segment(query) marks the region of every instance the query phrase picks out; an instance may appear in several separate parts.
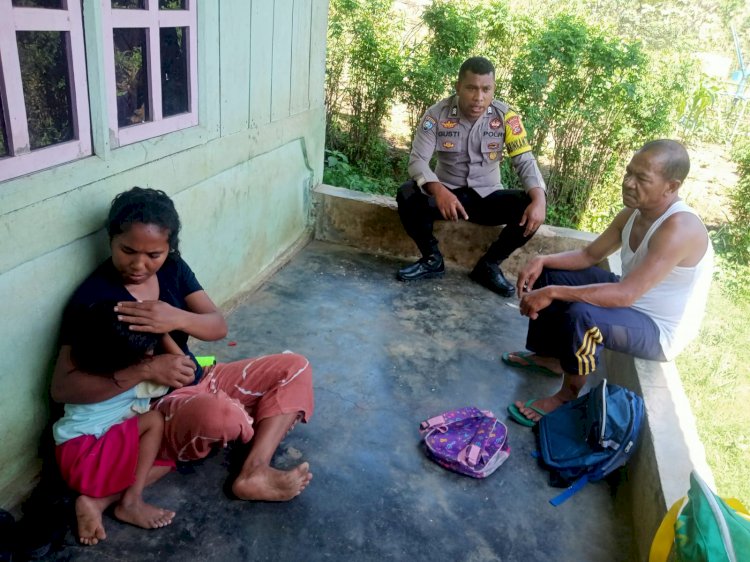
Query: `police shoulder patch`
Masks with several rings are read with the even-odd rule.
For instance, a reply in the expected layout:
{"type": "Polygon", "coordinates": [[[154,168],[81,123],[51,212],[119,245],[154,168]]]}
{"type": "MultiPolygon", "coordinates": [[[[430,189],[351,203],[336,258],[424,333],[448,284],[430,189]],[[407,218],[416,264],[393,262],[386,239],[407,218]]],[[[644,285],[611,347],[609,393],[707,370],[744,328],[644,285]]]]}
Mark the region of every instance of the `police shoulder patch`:
{"type": "Polygon", "coordinates": [[[522,123],[519,115],[515,112],[511,110],[505,114],[505,140],[506,148],[510,157],[513,157],[532,150],[528,142],[527,135],[522,123]]]}
{"type": "Polygon", "coordinates": [[[433,129],[435,127],[436,121],[435,119],[428,115],[424,118],[422,125],[422,129],[425,131],[428,131],[433,129]]]}

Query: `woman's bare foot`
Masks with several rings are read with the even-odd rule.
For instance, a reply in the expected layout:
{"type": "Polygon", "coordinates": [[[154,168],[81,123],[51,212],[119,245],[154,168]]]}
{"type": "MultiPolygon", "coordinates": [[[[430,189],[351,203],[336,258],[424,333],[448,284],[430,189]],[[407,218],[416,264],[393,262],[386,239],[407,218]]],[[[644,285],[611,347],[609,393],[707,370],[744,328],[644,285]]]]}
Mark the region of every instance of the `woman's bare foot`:
{"type": "Polygon", "coordinates": [[[266,465],[259,465],[247,473],[240,474],[232,486],[232,491],[238,498],[246,500],[273,501],[288,501],[299,495],[309,483],[312,478],[312,474],[309,470],[309,463],[305,462],[288,471],[282,471],[266,465]]]}
{"type": "Polygon", "coordinates": [[[79,540],[83,545],[95,545],[101,540],[105,539],[106,535],[102,520],[102,513],[108,506],[110,502],[105,498],[94,498],[84,495],[80,495],[76,500],[75,508],[79,540]]]}
{"type": "Polygon", "coordinates": [[[114,512],[115,517],[124,522],[146,529],[152,529],[164,527],[170,524],[175,516],[175,512],[163,509],[146,503],[140,498],[126,501],[123,497],[123,500],[115,507],[114,512]]]}

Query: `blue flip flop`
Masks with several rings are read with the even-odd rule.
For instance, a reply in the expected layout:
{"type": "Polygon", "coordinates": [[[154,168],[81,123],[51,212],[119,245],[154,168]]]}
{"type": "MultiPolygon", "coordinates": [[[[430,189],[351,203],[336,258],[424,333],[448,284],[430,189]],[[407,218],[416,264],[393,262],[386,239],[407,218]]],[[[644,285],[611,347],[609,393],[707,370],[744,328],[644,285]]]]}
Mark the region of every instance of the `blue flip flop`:
{"type": "MultiPolygon", "coordinates": [[[[507,408],[510,415],[513,420],[522,425],[528,427],[532,427],[538,423],[525,417],[514,403],[511,403],[507,408]]],[[[548,413],[537,407],[531,406],[537,399],[532,398],[525,403],[524,407],[531,409],[543,416],[548,413]]]]}
{"type": "Polygon", "coordinates": [[[509,366],[522,370],[538,372],[547,376],[558,378],[563,374],[561,373],[557,373],[548,368],[538,364],[532,359],[533,352],[504,352],[501,356],[502,362],[509,366]],[[511,355],[512,355],[517,357],[528,364],[523,364],[511,360],[511,355]]]}

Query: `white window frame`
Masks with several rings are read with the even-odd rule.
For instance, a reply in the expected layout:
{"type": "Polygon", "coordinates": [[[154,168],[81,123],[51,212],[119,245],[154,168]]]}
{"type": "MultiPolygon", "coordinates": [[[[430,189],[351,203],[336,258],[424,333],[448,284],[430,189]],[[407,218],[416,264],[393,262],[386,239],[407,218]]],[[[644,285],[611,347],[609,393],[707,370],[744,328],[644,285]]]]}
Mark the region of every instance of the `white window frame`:
{"type": "Polygon", "coordinates": [[[187,0],[187,10],[159,10],[159,0],[145,0],[146,9],[112,9],[111,0],[101,0],[103,33],[105,83],[107,91],[108,118],[111,144],[113,148],[133,143],[197,125],[198,116],[197,41],[198,36],[196,0],[187,0]],[[119,128],[118,120],[114,57],[114,47],[113,30],[117,28],[139,28],[146,29],[147,68],[148,72],[147,80],[151,119],[152,120],[119,128]],[[162,27],[186,27],[188,43],[188,59],[187,63],[189,77],[188,112],[163,118],[162,106],[160,39],[160,31],[162,27]]]}
{"type": "Polygon", "coordinates": [[[0,0],[0,87],[3,95],[6,139],[9,151],[8,155],[0,157],[0,182],[76,159],[91,155],[91,134],[85,60],[84,39],[80,0],[63,0],[61,9],[31,8],[14,7],[11,0],[0,0]],[[71,89],[73,139],[31,151],[16,34],[17,31],[56,31],[67,32],[67,49],[69,81],[71,89]]]}

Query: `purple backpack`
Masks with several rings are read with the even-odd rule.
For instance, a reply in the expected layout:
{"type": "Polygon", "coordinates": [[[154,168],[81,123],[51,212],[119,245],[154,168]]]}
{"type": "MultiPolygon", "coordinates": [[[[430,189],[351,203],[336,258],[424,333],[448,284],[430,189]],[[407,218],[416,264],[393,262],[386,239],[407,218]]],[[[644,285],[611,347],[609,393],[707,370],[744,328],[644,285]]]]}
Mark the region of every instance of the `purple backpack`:
{"type": "Polygon", "coordinates": [[[420,426],[420,433],[423,438],[427,456],[446,469],[476,478],[485,478],[494,472],[509,456],[510,450],[507,440],[507,427],[495,417],[491,411],[468,407],[446,412],[422,422],[420,426]]]}

